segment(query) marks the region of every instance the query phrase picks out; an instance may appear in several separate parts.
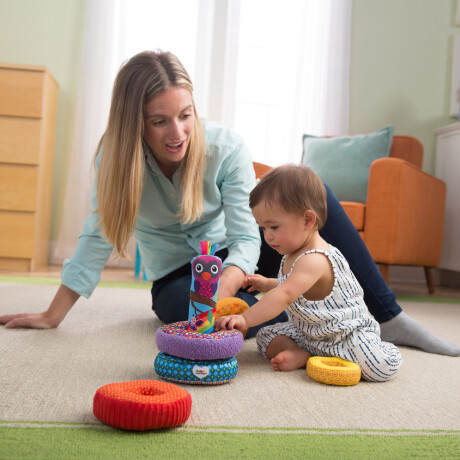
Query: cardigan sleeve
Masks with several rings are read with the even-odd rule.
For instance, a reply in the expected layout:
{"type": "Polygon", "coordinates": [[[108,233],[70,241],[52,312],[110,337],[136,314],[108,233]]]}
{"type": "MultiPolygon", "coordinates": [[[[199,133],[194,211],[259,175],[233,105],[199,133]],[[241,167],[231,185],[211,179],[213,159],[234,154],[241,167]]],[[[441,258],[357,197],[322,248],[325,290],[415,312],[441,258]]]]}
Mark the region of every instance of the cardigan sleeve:
{"type": "Polygon", "coordinates": [[[249,206],[249,193],[255,185],[255,175],[251,156],[243,140],[235,144],[230,154],[223,161],[220,186],[222,203],[225,219],[226,243],[229,254],[224,262],[223,267],[234,265],[239,267],[247,274],[255,271],[260,252],[260,236],[258,228],[249,206]]]}
{"type": "MultiPolygon", "coordinates": [[[[98,224],[100,218],[97,212],[98,207],[97,198],[97,176],[92,187],[90,211],[85,221],[76,247],[70,259],[65,259],[61,275],[61,283],[80,295],[89,298],[96,287],[100,280],[100,274],[106,264],[109,257],[113,249],[113,245],[109,244],[103,236],[101,232],[101,228],[98,224]]],[[[99,153],[96,163],[96,171],[101,158],[99,153]]]]}

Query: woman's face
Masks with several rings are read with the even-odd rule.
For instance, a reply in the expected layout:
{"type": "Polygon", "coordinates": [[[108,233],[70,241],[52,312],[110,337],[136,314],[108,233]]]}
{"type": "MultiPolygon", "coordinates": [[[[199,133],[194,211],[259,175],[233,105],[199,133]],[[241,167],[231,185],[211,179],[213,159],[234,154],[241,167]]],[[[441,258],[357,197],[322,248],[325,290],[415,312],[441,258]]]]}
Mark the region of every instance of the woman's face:
{"type": "Polygon", "coordinates": [[[191,93],[188,89],[181,87],[173,87],[155,96],[147,102],[144,108],[144,139],[152,151],[160,168],[166,176],[170,179],[184,157],[189,143],[191,134],[194,126],[194,114],[192,97],[191,93]]]}

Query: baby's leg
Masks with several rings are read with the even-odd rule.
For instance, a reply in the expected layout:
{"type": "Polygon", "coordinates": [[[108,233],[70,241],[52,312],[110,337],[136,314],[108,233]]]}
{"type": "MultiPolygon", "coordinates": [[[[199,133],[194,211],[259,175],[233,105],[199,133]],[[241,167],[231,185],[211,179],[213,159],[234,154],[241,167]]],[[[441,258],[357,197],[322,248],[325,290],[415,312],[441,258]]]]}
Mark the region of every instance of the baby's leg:
{"type": "Polygon", "coordinates": [[[289,337],[281,335],[273,339],[269,344],[266,351],[266,355],[271,361],[271,365],[275,371],[290,371],[305,367],[309,358],[312,357],[310,353],[299,346],[294,340],[289,337]]]}
{"type": "Polygon", "coordinates": [[[352,340],[347,343],[345,341],[344,352],[350,357],[340,356],[361,365],[362,377],[366,380],[376,382],[381,382],[389,380],[395,377],[402,362],[400,351],[394,344],[387,342],[383,342],[375,333],[364,331],[356,331],[352,340]],[[354,345],[347,348],[351,341],[354,345]]]}
{"type": "Polygon", "coordinates": [[[267,326],[261,329],[256,336],[258,348],[261,353],[270,360],[274,370],[279,371],[287,371],[296,369],[305,366],[310,354],[301,347],[304,342],[304,334],[291,322],[285,322],[267,326]]]}

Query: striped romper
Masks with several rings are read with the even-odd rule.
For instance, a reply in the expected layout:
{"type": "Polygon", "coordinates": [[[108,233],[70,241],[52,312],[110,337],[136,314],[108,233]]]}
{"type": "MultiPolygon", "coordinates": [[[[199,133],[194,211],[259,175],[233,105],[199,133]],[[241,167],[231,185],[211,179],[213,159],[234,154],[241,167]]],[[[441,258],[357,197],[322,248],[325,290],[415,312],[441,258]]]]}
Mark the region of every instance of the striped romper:
{"type": "Polygon", "coordinates": [[[282,275],[286,255],[282,260],[278,277],[278,286],[285,281],[300,258],[309,253],[322,253],[328,258],[333,268],[334,280],[332,291],[324,300],[310,301],[301,296],[286,309],[290,321],[264,327],[257,333],[257,344],[260,352],[266,356],[266,350],[270,342],[276,337],[281,335],[289,337],[313,356],[338,357],[357,363],[361,368],[363,378],[369,381],[385,381],[394,378],[402,360],[399,349],[393,344],[381,341],[379,324],[370,315],[363,299],[363,291],[351,270],[345,258],[337,248],[330,246],[330,250],[311,250],[300,255],[293,263],[290,273],[282,275]]]}

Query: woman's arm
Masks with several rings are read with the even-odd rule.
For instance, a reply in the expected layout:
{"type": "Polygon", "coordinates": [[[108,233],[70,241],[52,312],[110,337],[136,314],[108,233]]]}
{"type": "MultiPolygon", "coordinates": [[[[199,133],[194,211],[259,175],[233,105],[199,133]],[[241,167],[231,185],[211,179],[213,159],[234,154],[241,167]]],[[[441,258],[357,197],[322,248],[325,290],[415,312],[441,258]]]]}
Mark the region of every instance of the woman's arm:
{"type": "Polygon", "coordinates": [[[96,287],[100,280],[100,274],[105,266],[110,255],[113,249],[113,245],[107,242],[103,235],[99,224],[100,218],[97,212],[99,206],[97,199],[97,174],[102,152],[102,148],[96,159],[95,168],[96,166],[95,179],[92,187],[90,209],[84,224],[76,246],[70,259],[65,259],[61,275],[61,282],[70,289],[82,296],[89,298],[96,287]]]}
{"type": "Polygon", "coordinates": [[[58,290],[49,307],[46,311],[39,313],[32,313],[16,314],[0,316],[0,324],[3,324],[7,328],[25,327],[42,329],[55,328],[60,324],[66,315],[73,306],[80,296],[76,293],[64,285],[61,285],[58,290]]]}
{"type": "Polygon", "coordinates": [[[229,266],[239,267],[245,274],[254,273],[260,254],[260,237],[259,230],[249,206],[249,193],[256,184],[254,170],[251,156],[242,138],[229,130],[223,129],[221,135],[224,140],[218,141],[214,153],[218,167],[215,182],[220,192],[219,200],[224,214],[225,244],[228,250],[228,255],[223,264],[224,271],[229,266]]]}
{"type": "Polygon", "coordinates": [[[239,289],[244,281],[245,275],[243,271],[239,267],[235,266],[228,266],[223,270],[221,275],[218,296],[219,299],[227,297],[234,297],[236,293],[239,289]]]}
{"type": "MultiPolygon", "coordinates": [[[[97,199],[97,178],[93,185],[90,211],[86,219],[76,247],[70,259],[64,261],[61,277],[62,283],[48,309],[40,313],[23,313],[0,316],[0,323],[9,328],[19,327],[42,328],[55,328],[62,322],[66,315],[81,295],[88,298],[94,290],[100,279],[100,273],[104,267],[114,247],[107,242],[102,235],[99,225],[99,215],[95,212],[98,208],[97,199]]],[[[100,152],[96,164],[97,169],[100,159],[100,152]]]]}

